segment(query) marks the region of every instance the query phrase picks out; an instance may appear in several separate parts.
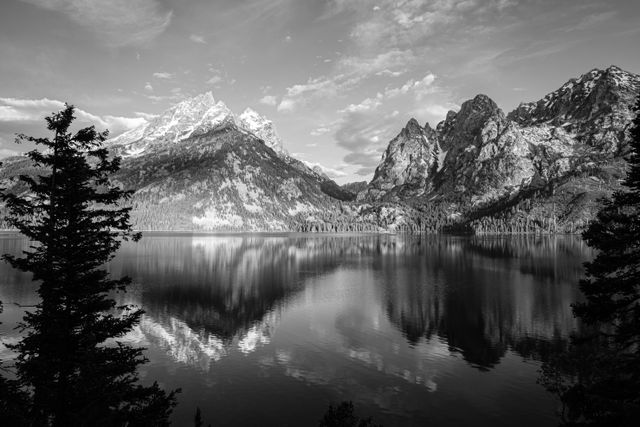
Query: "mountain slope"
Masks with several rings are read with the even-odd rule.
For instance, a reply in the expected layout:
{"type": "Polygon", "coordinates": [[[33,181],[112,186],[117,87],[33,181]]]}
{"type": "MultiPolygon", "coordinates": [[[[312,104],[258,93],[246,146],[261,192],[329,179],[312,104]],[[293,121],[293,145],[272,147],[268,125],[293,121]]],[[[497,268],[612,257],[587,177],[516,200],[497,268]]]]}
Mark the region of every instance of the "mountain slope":
{"type": "Polygon", "coordinates": [[[190,138],[180,144],[154,149],[146,155],[124,158],[121,171],[113,177],[126,188],[135,190],[133,198],[133,218],[137,227],[143,229],[248,230],[284,230],[292,228],[292,219],[300,214],[309,214],[331,206],[333,201],[319,189],[319,184],[314,178],[291,167],[272,150],[255,137],[232,127],[228,127],[190,138]]]}
{"type": "Polygon", "coordinates": [[[358,200],[373,202],[386,201],[403,202],[432,211],[437,204],[437,210],[476,230],[487,228],[479,225],[486,216],[509,224],[512,212],[519,211],[518,222],[524,222],[527,217],[533,220],[528,229],[551,229],[545,218],[553,217],[553,229],[574,231],[586,223],[597,207],[594,195],[604,195],[616,188],[620,173],[614,172],[625,164],[622,157],[626,152],[626,131],[633,116],[632,108],[640,90],[640,77],[613,66],[605,70],[594,70],[568,82],[539,101],[523,104],[507,115],[486,95],[480,95],[462,104],[459,112],[450,111],[434,132],[428,125],[422,128],[414,120],[390,143],[367,189],[358,195],[358,200]],[[522,208],[528,200],[526,213],[522,208]]]}
{"type": "MultiPolygon", "coordinates": [[[[340,201],[332,191],[334,187],[342,191],[335,183],[287,154],[273,124],[249,108],[238,118],[220,101],[216,101],[209,92],[177,104],[142,126],[106,142],[111,152],[122,157],[121,169],[112,178],[128,190],[134,190],[131,200],[133,227],[145,230],[268,231],[300,229],[309,221],[316,222],[315,214],[336,211],[340,201]]],[[[29,160],[17,157],[0,170],[0,178],[14,191],[22,191],[14,178],[29,168],[29,160]]]]}

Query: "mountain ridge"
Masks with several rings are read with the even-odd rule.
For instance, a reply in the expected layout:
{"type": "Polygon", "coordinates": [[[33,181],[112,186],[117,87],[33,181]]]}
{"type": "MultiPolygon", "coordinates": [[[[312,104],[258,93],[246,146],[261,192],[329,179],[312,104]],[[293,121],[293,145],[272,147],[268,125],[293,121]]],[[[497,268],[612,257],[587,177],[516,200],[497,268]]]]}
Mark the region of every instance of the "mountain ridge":
{"type": "MultiPolygon", "coordinates": [[[[358,200],[364,202],[410,202],[414,205],[446,204],[450,215],[477,219],[477,213],[492,204],[502,204],[548,188],[553,192],[558,184],[577,183],[570,176],[581,175],[590,176],[597,169],[621,163],[626,152],[626,131],[632,119],[634,102],[640,91],[640,76],[613,66],[605,70],[593,70],[568,82],[538,101],[521,104],[507,115],[488,96],[481,94],[463,103],[458,112],[450,111],[444,120],[438,124],[430,142],[410,136],[432,131],[429,126],[421,127],[411,120],[389,144],[367,189],[358,194],[358,200]],[[433,155],[417,175],[410,172],[430,157],[423,153],[408,162],[404,153],[431,149],[433,155]],[[403,153],[398,152],[396,146],[403,146],[403,153]]],[[[582,214],[572,212],[567,215],[583,216],[582,226],[589,219],[594,203],[582,214]]],[[[606,186],[610,192],[618,184],[609,181],[606,186]]]]}
{"type": "MultiPolygon", "coordinates": [[[[106,142],[110,151],[122,157],[122,168],[112,179],[134,192],[131,202],[134,227],[147,230],[262,231],[363,231],[576,232],[586,225],[599,206],[598,198],[615,190],[624,174],[627,130],[633,116],[633,104],[640,91],[640,76],[614,66],[602,71],[596,69],[572,79],[537,101],[522,103],[507,115],[488,95],[480,94],[462,103],[459,111],[451,111],[433,128],[412,118],[389,143],[370,182],[339,186],[323,173],[288,154],[273,123],[249,107],[238,116],[208,92],[178,103],[146,123],[106,142]]],[[[25,191],[16,180],[17,175],[39,173],[23,158],[8,159],[0,169],[0,182],[12,191],[25,191]]]]}

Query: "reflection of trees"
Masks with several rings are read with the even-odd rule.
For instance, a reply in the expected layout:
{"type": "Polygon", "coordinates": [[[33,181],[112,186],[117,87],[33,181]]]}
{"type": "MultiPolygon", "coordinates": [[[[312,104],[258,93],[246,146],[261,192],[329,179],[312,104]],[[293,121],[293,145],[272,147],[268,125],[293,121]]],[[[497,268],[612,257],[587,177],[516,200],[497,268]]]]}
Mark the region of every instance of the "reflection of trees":
{"type": "Polygon", "coordinates": [[[413,345],[435,334],[445,339],[451,351],[459,351],[469,363],[482,368],[495,366],[509,348],[526,357],[543,358],[556,346],[563,345],[575,322],[569,307],[577,292],[572,285],[581,272],[581,262],[590,255],[579,240],[571,238],[524,236],[520,238],[457,238],[453,237],[376,235],[307,237],[245,236],[175,238],[158,236],[146,237],[137,245],[127,246],[111,266],[143,284],[142,303],[148,313],[146,318],[165,328],[167,334],[183,336],[195,350],[221,347],[236,345],[251,349],[258,343],[267,342],[279,317],[273,315],[299,289],[306,277],[322,274],[343,264],[358,263],[378,271],[385,283],[384,307],[390,319],[413,345]]]}
{"type": "Polygon", "coordinates": [[[321,237],[233,236],[197,236],[179,239],[172,236],[148,236],[135,245],[126,245],[110,266],[114,273],[128,275],[142,285],[141,304],[146,312],[142,328],[151,340],[162,341],[174,359],[196,365],[203,366],[227,353],[227,348],[236,345],[240,351],[251,351],[255,346],[268,341],[277,321],[280,306],[300,288],[306,277],[322,274],[345,262],[354,262],[374,254],[395,252],[397,247],[394,236],[333,236],[321,237]]]}
{"type": "Polygon", "coordinates": [[[396,268],[383,268],[387,285],[387,311],[390,319],[402,330],[409,342],[415,344],[422,338],[429,338],[435,333],[447,340],[451,350],[460,351],[467,362],[482,368],[489,368],[497,364],[509,347],[525,357],[544,358],[556,347],[564,345],[575,324],[569,305],[577,293],[574,284],[581,271],[581,262],[589,256],[588,249],[576,239],[568,238],[530,236],[521,238],[432,239],[426,238],[414,244],[419,250],[393,262],[400,263],[396,268]]]}

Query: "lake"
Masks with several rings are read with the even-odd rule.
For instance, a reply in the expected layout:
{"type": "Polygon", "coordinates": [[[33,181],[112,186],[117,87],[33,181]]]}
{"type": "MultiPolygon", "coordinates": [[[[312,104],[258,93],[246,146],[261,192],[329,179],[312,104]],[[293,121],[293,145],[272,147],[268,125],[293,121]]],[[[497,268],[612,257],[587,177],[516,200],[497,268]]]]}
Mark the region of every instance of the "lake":
{"type": "MultiPolygon", "coordinates": [[[[174,425],[192,425],[196,406],[200,406],[205,422],[217,426],[315,426],[329,404],[351,399],[359,416],[371,416],[384,426],[555,426],[558,403],[536,381],[541,362],[553,349],[563,345],[576,325],[569,304],[579,299],[577,282],[583,273],[582,265],[593,253],[577,236],[470,237],[397,235],[246,234],[224,235],[147,235],[138,243],[126,243],[108,267],[113,276],[128,275],[135,281],[131,291],[118,300],[141,305],[146,312],[140,325],[126,339],[145,347],[150,363],[140,370],[144,382],[158,381],[165,389],[183,388],[173,417],[174,425]]],[[[5,304],[0,331],[4,342],[14,342],[19,338],[13,328],[23,313],[14,303],[34,304],[36,287],[29,276],[0,263],[0,298],[5,304]]],[[[0,235],[0,252],[18,254],[29,242],[15,234],[0,235]]],[[[0,345],[0,357],[10,358],[10,352],[0,345]]]]}

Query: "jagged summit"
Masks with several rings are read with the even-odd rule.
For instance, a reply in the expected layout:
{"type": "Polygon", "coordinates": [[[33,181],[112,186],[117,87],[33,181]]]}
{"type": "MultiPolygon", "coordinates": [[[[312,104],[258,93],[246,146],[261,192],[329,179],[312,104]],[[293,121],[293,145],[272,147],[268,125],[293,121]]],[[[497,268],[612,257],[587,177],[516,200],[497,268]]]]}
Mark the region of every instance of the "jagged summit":
{"type": "Polygon", "coordinates": [[[464,102],[461,106],[460,110],[456,115],[456,119],[458,123],[462,124],[468,129],[477,128],[479,123],[483,122],[492,115],[504,116],[503,112],[491,98],[483,94],[478,94],[471,100],[464,102]]]}
{"type": "Polygon", "coordinates": [[[480,94],[462,104],[459,111],[449,111],[445,119],[438,124],[435,131],[427,126],[421,128],[413,118],[389,144],[367,190],[360,193],[359,198],[366,200],[408,200],[425,194],[432,200],[443,198],[461,200],[473,206],[503,197],[508,197],[529,186],[560,179],[582,167],[589,168],[589,155],[597,159],[625,155],[625,130],[633,116],[632,108],[640,90],[640,76],[623,70],[615,65],[603,70],[595,69],[569,81],[540,100],[522,104],[507,116],[489,96],[480,94]]]}
{"type": "Polygon", "coordinates": [[[423,129],[415,118],[411,118],[403,129],[402,132],[408,137],[409,137],[422,134],[423,130],[423,129]]]}
{"type": "Polygon", "coordinates": [[[594,69],[577,78],[570,79],[558,89],[548,94],[538,101],[522,103],[513,111],[507,117],[523,125],[539,124],[547,122],[557,125],[563,125],[580,120],[592,120],[600,116],[612,113],[620,105],[626,105],[637,93],[640,88],[640,77],[613,65],[604,70],[594,69]]]}
{"type": "Polygon", "coordinates": [[[221,101],[216,101],[210,91],[191,98],[186,99],[166,110],[148,122],[109,141],[118,153],[125,156],[134,156],[139,155],[151,147],[156,147],[169,143],[175,143],[197,135],[204,134],[212,130],[235,124],[235,117],[229,108],[221,101]]]}
{"type": "Polygon", "coordinates": [[[263,140],[267,146],[268,146],[278,153],[283,154],[285,153],[281,139],[278,134],[272,121],[261,115],[251,108],[246,108],[244,112],[238,117],[238,125],[244,129],[254,134],[263,140]]]}
{"type": "MultiPolygon", "coordinates": [[[[377,168],[368,190],[358,195],[358,199],[376,199],[386,196],[389,190],[402,185],[410,185],[422,193],[427,191],[426,182],[431,173],[435,173],[434,166],[437,156],[437,134],[428,124],[422,128],[415,118],[411,118],[403,129],[389,144],[382,157],[381,163],[377,168]]],[[[394,193],[390,198],[402,196],[394,193]]]]}
{"type": "Polygon", "coordinates": [[[243,130],[253,134],[262,140],[268,146],[280,154],[286,154],[279,136],[272,122],[249,107],[238,117],[221,101],[216,101],[211,92],[205,92],[194,97],[186,99],[168,109],[150,121],[109,141],[117,152],[124,156],[135,156],[140,155],[148,149],[160,147],[166,144],[174,144],[192,137],[205,134],[211,131],[231,127],[243,130]]]}

